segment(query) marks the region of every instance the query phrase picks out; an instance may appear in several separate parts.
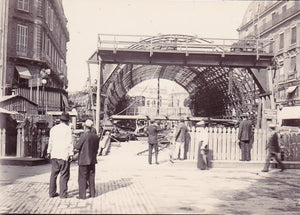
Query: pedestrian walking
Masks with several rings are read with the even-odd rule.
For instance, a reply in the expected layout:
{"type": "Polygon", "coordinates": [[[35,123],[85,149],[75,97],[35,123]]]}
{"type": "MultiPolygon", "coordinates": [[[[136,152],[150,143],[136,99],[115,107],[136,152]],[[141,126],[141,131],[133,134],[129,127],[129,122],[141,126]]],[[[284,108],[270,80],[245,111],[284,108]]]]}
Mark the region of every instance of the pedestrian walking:
{"type": "Polygon", "coordinates": [[[269,170],[270,162],[271,158],[274,158],[278,163],[281,169],[280,172],[284,171],[285,168],[284,165],[281,160],[279,155],[278,154],[280,153],[280,149],[279,145],[278,136],[276,129],[276,125],[271,123],[271,124],[268,125],[269,128],[268,141],[266,148],[267,150],[268,148],[268,154],[267,156],[265,165],[263,170],[261,171],[264,172],[268,172],[269,170]]]}
{"type": "Polygon", "coordinates": [[[182,160],[184,159],[184,152],[185,142],[188,138],[187,137],[188,133],[188,129],[184,122],[184,120],[181,116],[179,124],[177,126],[175,134],[175,149],[173,159],[178,159],[178,155],[179,157],[179,159],[182,160]]]}
{"type": "Polygon", "coordinates": [[[87,182],[89,187],[90,197],[95,197],[95,165],[97,162],[97,154],[99,146],[99,138],[92,130],[93,126],[93,122],[87,119],[84,125],[84,130],[85,130],[83,134],[75,145],[75,149],[79,151],[78,162],[79,167],[78,170],[78,175],[79,195],[75,198],[82,199],[86,199],[86,194],[87,182]]]}
{"type": "Polygon", "coordinates": [[[202,170],[208,170],[208,156],[207,158],[208,152],[208,132],[206,128],[205,130],[205,122],[203,121],[201,121],[197,123],[198,129],[200,132],[199,147],[198,152],[198,156],[197,167],[202,170]]]}
{"type": "Polygon", "coordinates": [[[111,139],[110,132],[111,131],[107,130],[105,132],[104,130],[103,136],[99,143],[99,151],[98,155],[100,156],[104,155],[108,155],[107,154],[109,151],[111,143],[111,139]]]}
{"type": "Polygon", "coordinates": [[[148,140],[148,163],[151,164],[152,164],[152,153],[154,147],[155,153],[155,163],[158,164],[158,133],[160,130],[158,126],[155,122],[155,120],[150,120],[150,124],[147,128],[148,140]]]}
{"type": "Polygon", "coordinates": [[[51,128],[50,132],[49,141],[47,152],[47,158],[51,158],[51,164],[52,164],[49,189],[49,196],[52,197],[60,196],[60,198],[68,198],[67,192],[68,188],[67,184],[70,176],[70,162],[72,161],[73,151],[72,131],[68,124],[69,124],[69,118],[70,118],[68,113],[63,112],[60,118],[61,122],[57,125],[51,128]],[[60,186],[59,195],[57,192],[57,188],[56,181],[59,173],[60,173],[59,188],[60,186]]]}
{"type": "Polygon", "coordinates": [[[249,161],[251,160],[250,153],[251,147],[251,143],[250,141],[252,137],[252,122],[248,119],[248,115],[247,113],[240,115],[242,116],[242,120],[239,125],[238,137],[240,149],[241,149],[241,153],[242,157],[241,156],[241,161],[249,161]]]}

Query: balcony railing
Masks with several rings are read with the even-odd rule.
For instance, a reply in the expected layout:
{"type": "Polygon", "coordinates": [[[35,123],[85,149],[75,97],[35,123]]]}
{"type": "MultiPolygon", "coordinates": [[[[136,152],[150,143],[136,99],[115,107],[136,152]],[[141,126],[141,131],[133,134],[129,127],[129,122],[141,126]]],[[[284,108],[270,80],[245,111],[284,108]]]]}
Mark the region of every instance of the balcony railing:
{"type": "Polygon", "coordinates": [[[189,54],[195,52],[222,53],[230,53],[238,51],[245,52],[254,52],[252,53],[261,52],[268,53],[269,49],[265,48],[273,41],[266,39],[260,39],[258,42],[255,38],[239,39],[209,38],[201,38],[196,36],[180,35],[160,35],[156,36],[136,35],[125,35],[103,34],[98,34],[98,49],[106,49],[113,50],[115,53],[119,50],[137,49],[143,51],[149,51],[150,53],[163,51],[170,52],[177,52],[189,54]]]}
{"type": "Polygon", "coordinates": [[[300,13],[300,5],[298,2],[295,6],[289,9],[288,9],[283,13],[276,15],[271,21],[267,22],[260,27],[259,28],[259,32],[262,33],[267,30],[273,27],[289,17],[290,17],[298,13],[300,13]]]}

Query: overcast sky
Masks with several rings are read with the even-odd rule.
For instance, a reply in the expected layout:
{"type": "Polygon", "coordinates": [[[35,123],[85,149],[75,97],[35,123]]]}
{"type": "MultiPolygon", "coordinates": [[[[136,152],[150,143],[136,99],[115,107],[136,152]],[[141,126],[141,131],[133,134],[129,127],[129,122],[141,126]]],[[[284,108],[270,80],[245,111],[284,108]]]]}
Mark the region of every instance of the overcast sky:
{"type": "Polygon", "coordinates": [[[70,35],[70,40],[67,45],[68,49],[67,56],[69,86],[68,91],[82,90],[88,74],[87,60],[97,48],[97,33],[151,35],[155,36],[159,34],[180,34],[195,35],[205,38],[238,38],[238,34],[236,30],[241,23],[244,14],[250,1],[244,1],[222,0],[208,1],[196,0],[192,1],[184,0],[63,0],[64,11],[68,21],[68,28],[70,35]]]}

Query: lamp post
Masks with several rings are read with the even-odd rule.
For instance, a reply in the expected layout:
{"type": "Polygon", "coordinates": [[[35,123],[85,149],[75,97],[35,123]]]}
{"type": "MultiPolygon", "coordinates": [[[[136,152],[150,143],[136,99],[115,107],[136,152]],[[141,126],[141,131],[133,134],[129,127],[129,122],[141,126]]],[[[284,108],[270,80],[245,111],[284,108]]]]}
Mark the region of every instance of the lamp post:
{"type": "Polygon", "coordinates": [[[42,84],[42,89],[43,93],[42,104],[43,108],[42,106],[42,113],[44,116],[45,112],[45,86],[47,83],[47,79],[46,78],[42,78],[42,82],[41,80],[42,84]]]}
{"type": "Polygon", "coordinates": [[[47,79],[51,72],[51,70],[49,69],[42,69],[40,72],[42,86],[42,92],[43,90],[42,95],[43,93],[42,98],[42,113],[44,116],[45,112],[45,85],[46,85],[48,81],[47,79]]]}

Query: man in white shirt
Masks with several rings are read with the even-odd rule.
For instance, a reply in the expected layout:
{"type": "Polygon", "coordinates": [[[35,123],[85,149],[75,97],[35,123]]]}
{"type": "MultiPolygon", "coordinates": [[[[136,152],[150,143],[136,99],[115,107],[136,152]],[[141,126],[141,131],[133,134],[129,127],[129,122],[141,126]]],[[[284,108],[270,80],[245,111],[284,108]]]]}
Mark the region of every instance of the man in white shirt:
{"type": "Polygon", "coordinates": [[[59,194],[60,198],[67,198],[67,191],[68,187],[67,185],[70,175],[70,163],[72,160],[73,152],[72,131],[69,125],[69,114],[63,112],[60,119],[61,123],[51,128],[50,132],[49,143],[47,151],[47,157],[52,159],[51,160],[52,167],[51,171],[49,191],[50,198],[58,196],[56,182],[59,172],[60,174],[60,180],[59,182],[60,190],[59,194]]]}

